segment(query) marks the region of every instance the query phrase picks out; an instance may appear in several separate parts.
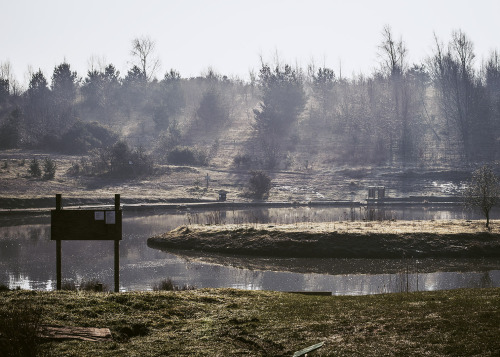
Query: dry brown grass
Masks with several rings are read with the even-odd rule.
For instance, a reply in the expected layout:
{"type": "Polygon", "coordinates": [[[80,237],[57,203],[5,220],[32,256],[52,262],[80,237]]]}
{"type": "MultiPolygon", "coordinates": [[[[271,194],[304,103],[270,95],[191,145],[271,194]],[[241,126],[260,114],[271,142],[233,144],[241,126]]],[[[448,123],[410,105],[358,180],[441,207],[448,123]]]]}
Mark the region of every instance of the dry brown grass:
{"type": "MultiPolygon", "coordinates": [[[[346,233],[367,234],[365,235],[378,234],[397,234],[402,233],[406,234],[417,233],[448,234],[472,234],[489,231],[485,228],[484,220],[423,220],[419,221],[415,220],[409,221],[388,220],[386,221],[343,221],[316,223],[306,222],[301,222],[294,224],[281,225],[259,224],[237,224],[215,225],[189,225],[191,231],[205,232],[234,231],[250,228],[260,231],[264,230],[272,232],[280,231],[287,232],[322,233],[336,232],[340,234],[346,233]]],[[[491,220],[491,233],[500,233],[500,220],[491,220]]]]}

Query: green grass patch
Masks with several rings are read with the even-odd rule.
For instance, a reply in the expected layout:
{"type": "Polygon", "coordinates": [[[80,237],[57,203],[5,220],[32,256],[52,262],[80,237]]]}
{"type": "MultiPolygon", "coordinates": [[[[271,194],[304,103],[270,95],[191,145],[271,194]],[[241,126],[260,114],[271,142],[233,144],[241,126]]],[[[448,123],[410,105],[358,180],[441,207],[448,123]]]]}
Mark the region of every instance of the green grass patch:
{"type": "Polygon", "coordinates": [[[0,313],[6,316],[9,311],[18,311],[27,304],[37,311],[42,311],[40,324],[65,326],[108,327],[112,332],[114,341],[98,343],[80,341],[40,342],[39,350],[42,355],[59,356],[86,356],[90,355],[109,356],[290,356],[297,350],[324,341],[325,345],[317,352],[317,356],[361,355],[366,356],[394,355],[435,356],[495,355],[500,349],[500,289],[476,289],[379,295],[353,297],[317,296],[261,291],[246,291],[230,289],[200,289],[202,290],[116,293],[8,291],[0,293],[0,313]]]}

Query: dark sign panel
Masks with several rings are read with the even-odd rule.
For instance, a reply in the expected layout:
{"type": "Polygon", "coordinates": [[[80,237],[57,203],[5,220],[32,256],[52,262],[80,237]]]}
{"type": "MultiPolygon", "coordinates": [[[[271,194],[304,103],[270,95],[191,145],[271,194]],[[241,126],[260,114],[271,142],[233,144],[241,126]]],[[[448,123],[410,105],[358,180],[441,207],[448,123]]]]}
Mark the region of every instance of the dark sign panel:
{"type": "Polygon", "coordinates": [[[51,240],[122,240],[122,210],[51,210],[51,240]]]}

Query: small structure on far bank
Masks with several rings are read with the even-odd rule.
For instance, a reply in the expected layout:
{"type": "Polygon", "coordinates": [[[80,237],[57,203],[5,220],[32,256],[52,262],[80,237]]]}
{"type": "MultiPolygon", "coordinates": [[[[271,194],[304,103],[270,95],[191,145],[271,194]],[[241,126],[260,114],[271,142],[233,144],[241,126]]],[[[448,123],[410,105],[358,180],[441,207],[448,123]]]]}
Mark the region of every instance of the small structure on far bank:
{"type": "Polygon", "coordinates": [[[219,190],[218,195],[219,193],[218,201],[221,202],[225,202],[226,200],[228,191],[223,190],[219,190]]]}
{"type": "Polygon", "coordinates": [[[368,200],[367,198],[368,203],[375,203],[382,202],[385,198],[385,187],[383,186],[369,186],[368,189],[368,200]]]}

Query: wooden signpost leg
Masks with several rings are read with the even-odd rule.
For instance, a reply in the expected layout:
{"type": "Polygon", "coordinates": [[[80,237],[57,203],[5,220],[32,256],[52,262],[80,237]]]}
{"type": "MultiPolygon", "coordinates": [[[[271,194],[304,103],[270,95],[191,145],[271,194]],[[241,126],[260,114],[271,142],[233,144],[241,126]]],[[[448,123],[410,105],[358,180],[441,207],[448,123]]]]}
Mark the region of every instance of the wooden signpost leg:
{"type": "Polygon", "coordinates": [[[61,240],[57,240],[56,243],[56,265],[57,285],[57,290],[61,290],[62,286],[62,281],[61,256],[62,256],[61,251],[61,240]]]}
{"type": "MultiPolygon", "coordinates": [[[[56,242],[56,264],[57,286],[57,290],[61,290],[62,286],[62,275],[61,262],[62,260],[61,255],[62,257],[61,241],[59,238],[56,242]]],[[[62,209],[62,195],[60,194],[56,194],[56,210],[59,210],[58,211],[62,209]]]]}
{"type": "Polygon", "coordinates": [[[114,262],[114,284],[115,286],[114,290],[115,292],[119,292],[119,240],[115,240],[114,243],[114,253],[115,257],[114,262]]]}
{"type": "MultiPolygon", "coordinates": [[[[119,292],[119,240],[115,240],[114,243],[114,257],[115,255],[114,264],[114,283],[115,287],[114,290],[115,292],[119,292]]],[[[119,211],[120,207],[120,194],[115,194],[115,212],[119,211]]]]}

